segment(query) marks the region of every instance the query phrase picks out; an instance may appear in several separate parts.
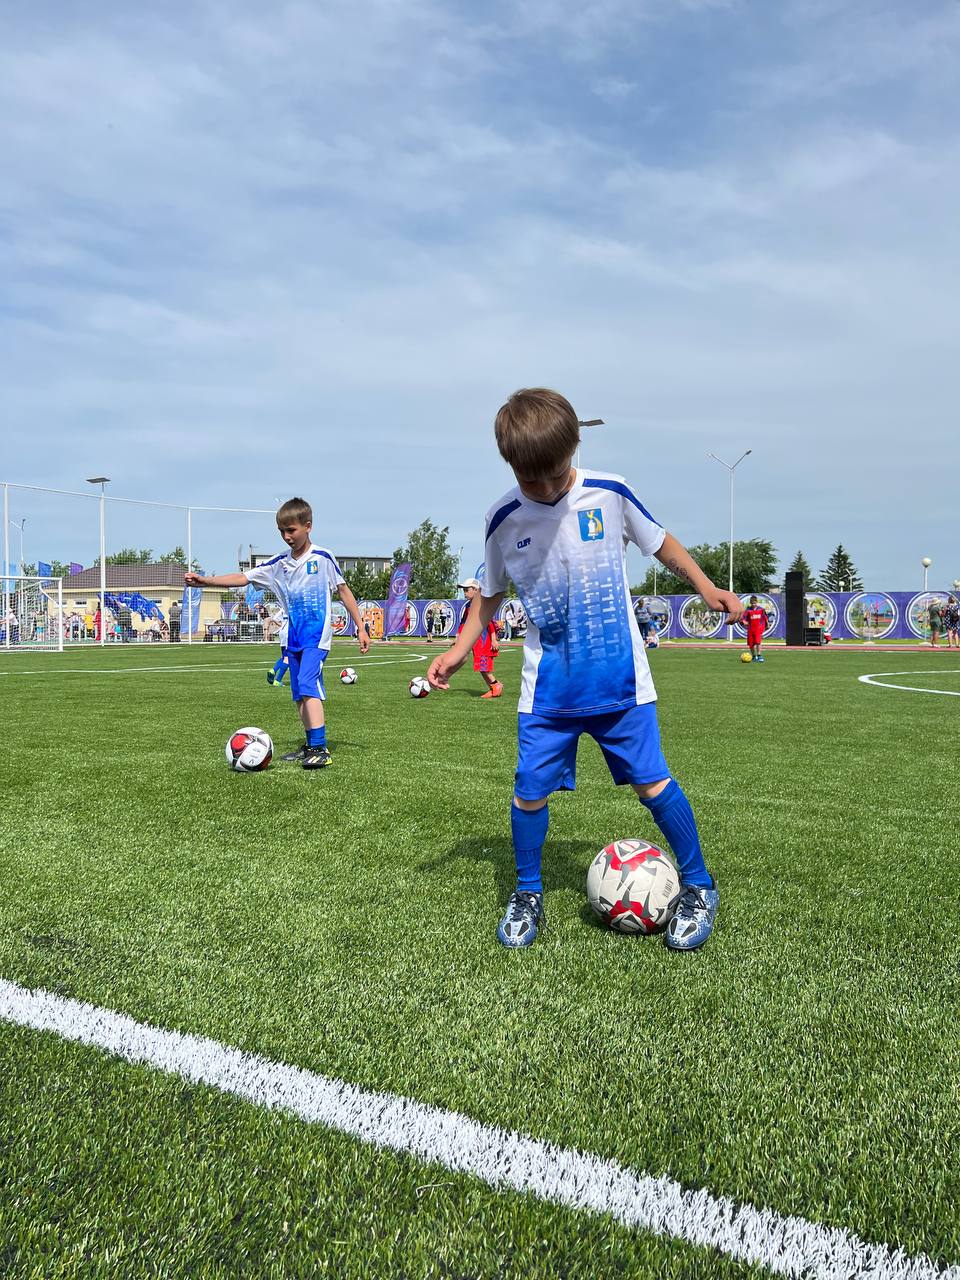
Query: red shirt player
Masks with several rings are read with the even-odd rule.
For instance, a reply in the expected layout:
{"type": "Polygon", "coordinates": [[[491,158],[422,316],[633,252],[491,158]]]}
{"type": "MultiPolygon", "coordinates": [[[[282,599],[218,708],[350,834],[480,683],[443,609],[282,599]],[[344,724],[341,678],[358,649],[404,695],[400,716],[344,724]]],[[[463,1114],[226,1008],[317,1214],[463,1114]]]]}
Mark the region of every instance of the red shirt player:
{"type": "MultiPolygon", "coordinates": [[[[499,651],[499,640],[496,624],[491,621],[487,628],[486,632],[482,634],[473,647],[474,670],[480,673],[487,687],[487,691],[482,695],[483,699],[499,698],[503,692],[503,685],[494,677],[494,663],[496,655],[499,651]]],[[[476,578],[470,578],[458,586],[463,590],[467,604],[458,631],[462,631],[466,623],[472,600],[480,593],[480,583],[476,578]]]]}
{"type": "Polygon", "coordinates": [[[753,661],[764,662],[760,651],[764,634],[768,626],[769,621],[767,613],[759,604],[757,596],[751,596],[749,606],[744,612],[742,620],[747,632],[747,645],[753,661]]]}

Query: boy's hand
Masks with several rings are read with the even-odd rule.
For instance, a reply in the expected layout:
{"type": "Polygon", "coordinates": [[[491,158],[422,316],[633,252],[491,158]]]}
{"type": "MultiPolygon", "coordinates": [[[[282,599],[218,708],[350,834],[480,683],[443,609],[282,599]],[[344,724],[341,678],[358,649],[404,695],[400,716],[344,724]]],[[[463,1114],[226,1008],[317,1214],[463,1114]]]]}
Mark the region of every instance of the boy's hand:
{"type": "Polygon", "coordinates": [[[464,663],[466,657],[455,658],[452,650],[435,658],[428,669],[427,676],[428,681],[434,689],[445,690],[449,688],[449,677],[456,673],[464,663]]]}
{"type": "Polygon", "coordinates": [[[702,592],[702,597],[706,605],[713,610],[726,612],[730,623],[736,622],[744,612],[744,605],[736,594],[727,590],[715,588],[702,592]]]}
{"type": "Polygon", "coordinates": [[[184,581],[186,586],[203,586],[203,580],[202,576],[194,572],[188,572],[184,574],[184,581]]]}
{"type": "Polygon", "coordinates": [[[368,652],[370,645],[370,639],[365,628],[358,633],[358,645],[361,654],[365,654],[368,652]]]}

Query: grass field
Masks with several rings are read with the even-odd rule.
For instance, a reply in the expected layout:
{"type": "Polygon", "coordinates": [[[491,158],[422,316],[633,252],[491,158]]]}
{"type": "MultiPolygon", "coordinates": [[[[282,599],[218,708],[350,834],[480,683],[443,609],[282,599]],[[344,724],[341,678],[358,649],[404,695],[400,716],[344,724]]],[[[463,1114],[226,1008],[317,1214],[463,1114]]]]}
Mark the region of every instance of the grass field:
{"type": "MultiPolygon", "coordinates": [[[[553,798],[546,865],[548,930],[530,952],[506,953],[495,944],[494,927],[513,880],[509,830],[519,652],[500,661],[509,696],[484,703],[479,676],[462,673],[451,693],[416,702],[405,693],[418,651],[382,645],[365,660],[345,645],[330,658],[361,670],[354,688],[328,680],[332,768],[311,775],[289,764],[247,777],[227,771],[222,743],[237,725],[262,724],[282,750],[300,740],[288,693],[267,688],[268,649],[185,647],[0,658],[4,732],[0,976],[370,1088],[412,1098],[735,1200],[836,1227],[944,1264],[960,1264],[960,1078],[955,746],[958,705],[953,698],[865,686],[858,675],[896,669],[892,682],[960,692],[960,662],[940,654],[770,652],[764,666],[741,666],[735,653],[663,649],[652,655],[666,756],[691,797],[722,898],[717,930],[706,949],[689,957],[597,928],[584,912],[583,882],[589,858],[612,837],[657,833],[630,791],[612,787],[594,744],[582,743],[577,793],[553,798]]],[[[360,1142],[42,1032],[0,1023],[0,1275],[101,1276],[687,1277],[765,1275],[714,1251],[623,1227],[360,1142]]]]}

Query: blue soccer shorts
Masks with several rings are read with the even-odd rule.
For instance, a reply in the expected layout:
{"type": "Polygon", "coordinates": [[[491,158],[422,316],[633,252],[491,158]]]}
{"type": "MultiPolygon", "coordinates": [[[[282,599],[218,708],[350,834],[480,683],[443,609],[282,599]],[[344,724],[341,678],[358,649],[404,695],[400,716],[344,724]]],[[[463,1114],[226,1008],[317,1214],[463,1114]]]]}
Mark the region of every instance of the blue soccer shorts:
{"type": "Polygon", "coordinates": [[[581,734],[588,733],[599,746],[616,785],[653,783],[671,776],[661,748],[655,701],[608,713],[577,716],[551,716],[522,712],[518,718],[518,764],[515,779],[515,794],[523,800],[539,800],[558,790],[575,790],[576,755],[581,734]]]}
{"type": "Polygon", "coordinates": [[[290,685],[293,701],[298,702],[307,697],[325,700],[322,668],[329,651],[318,649],[291,650],[284,648],[283,652],[289,666],[290,685]]]}

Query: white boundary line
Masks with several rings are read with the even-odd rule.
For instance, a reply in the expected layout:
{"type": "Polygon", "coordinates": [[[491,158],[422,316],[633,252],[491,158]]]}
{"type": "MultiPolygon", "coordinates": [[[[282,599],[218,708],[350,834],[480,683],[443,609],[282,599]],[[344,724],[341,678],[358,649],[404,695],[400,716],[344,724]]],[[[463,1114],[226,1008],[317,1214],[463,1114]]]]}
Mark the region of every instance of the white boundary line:
{"type": "Polygon", "coordinates": [[[131,1063],[146,1064],[189,1081],[207,1085],[261,1107],[282,1111],[378,1147],[409,1154],[457,1173],[474,1176],[494,1188],[508,1188],[572,1208],[607,1214],[620,1224],[719,1251],[728,1257],[764,1266],[775,1274],[798,1277],[868,1277],[880,1280],[960,1280],[960,1265],[942,1269],[924,1254],[912,1258],[885,1245],[868,1244],[847,1231],[712,1196],[706,1190],[687,1191],[670,1178],[645,1176],[615,1162],[481,1124],[465,1115],[394,1095],[374,1092],[192,1035],[158,1029],[119,1013],[0,979],[0,1019],[102,1050],[131,1063]]]}
{"type": "Polygon", "coordinates": [[[936,689],[914,686],[906,686],[887,683],[879,679],[880,676],[900,676],[907,675],[911,676],[933,674],[960,674],[960,669],[939,669],[924,672],[910,671],[876,673],[872,675],[862,675],[858,677],[858,681],[869,685],[910,692],[917,692],[948,696],[960,696],[960,691],[954,690],[936,689]]]}
{"type": "MultiPolygon", "coordinates": [[[[54,675],[79,674],[91,676],[107,674],[115,675],[138,674],[143,672],[160,673],[186,673],[220,671],[218,672],[265,670],[268,664],[264,662],[246,665],[235,664],[221,665],[199,662],[183,666],[164,666],[154,667],[134,666],[113,669],[91,668],[68,668],[20,671],[0,671],[0,677],[19,677],[33,675],[54,675]]],[[[373,660],[355,659],[353,665],[362,667],[392,665],[428,661],[428,655],[406,655],[395,659],[373,660]]]]}

